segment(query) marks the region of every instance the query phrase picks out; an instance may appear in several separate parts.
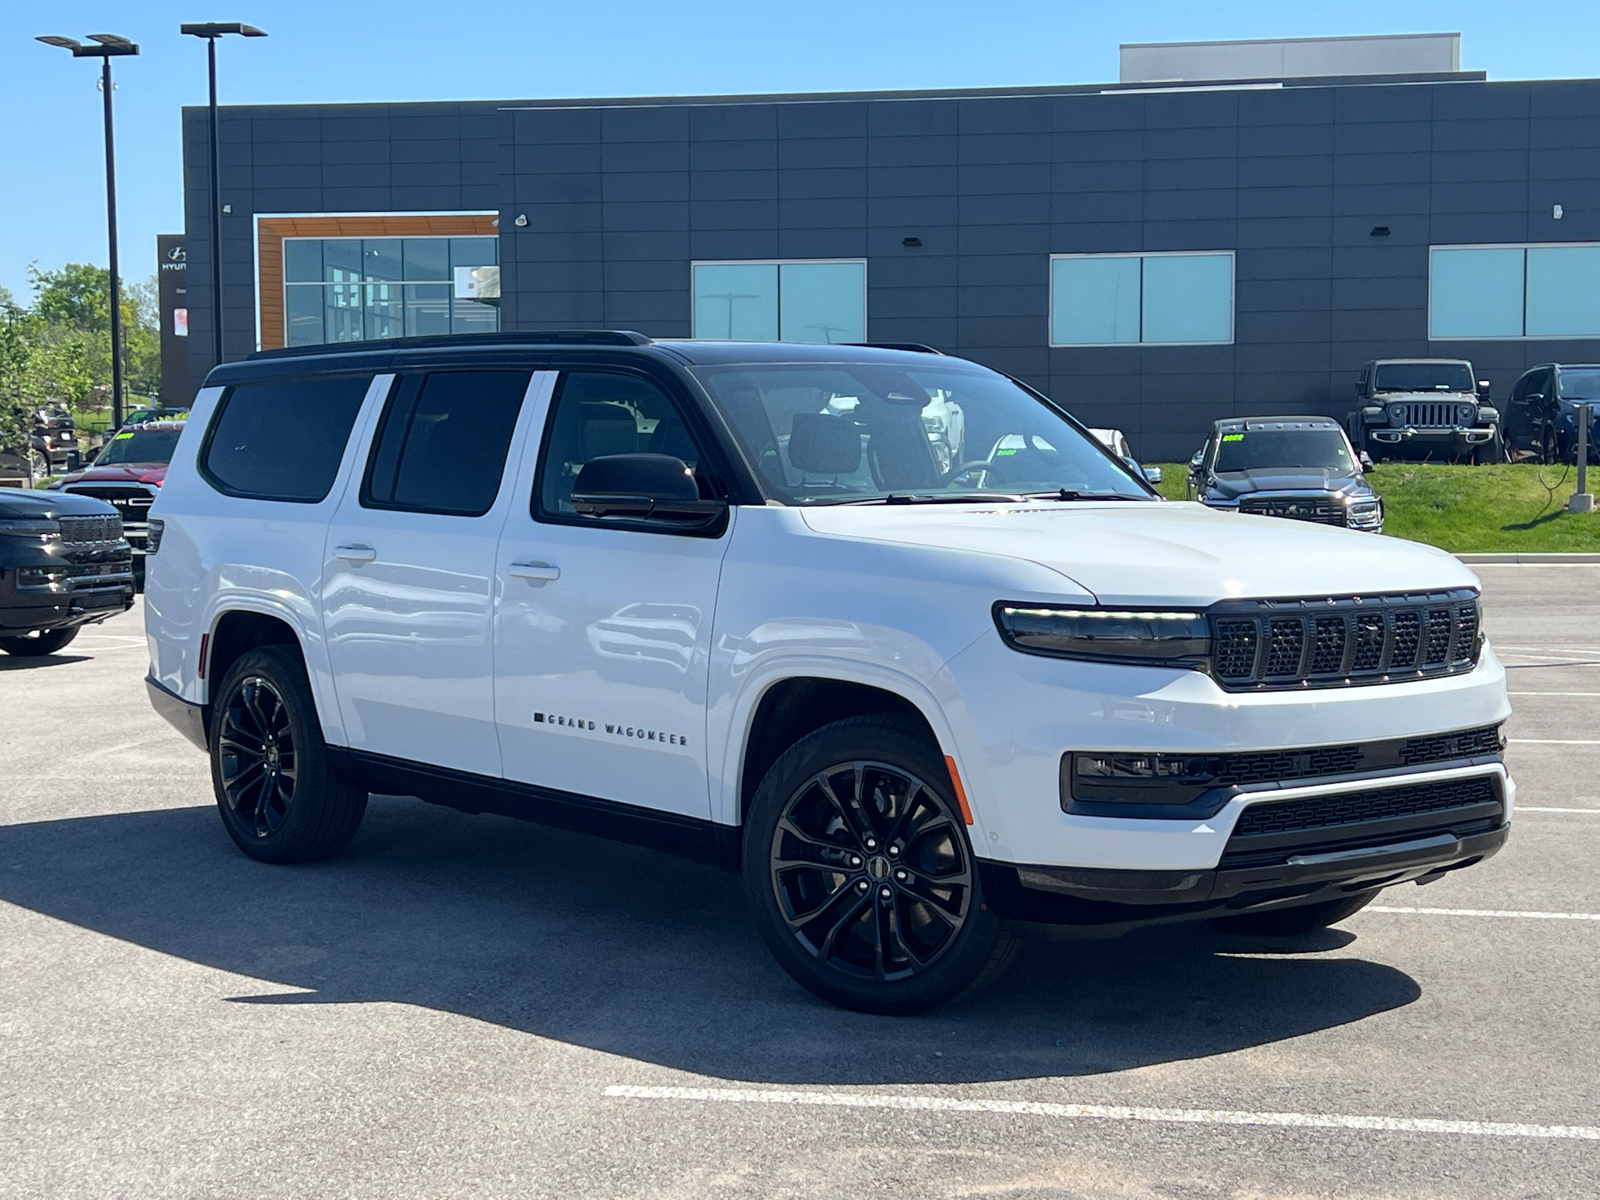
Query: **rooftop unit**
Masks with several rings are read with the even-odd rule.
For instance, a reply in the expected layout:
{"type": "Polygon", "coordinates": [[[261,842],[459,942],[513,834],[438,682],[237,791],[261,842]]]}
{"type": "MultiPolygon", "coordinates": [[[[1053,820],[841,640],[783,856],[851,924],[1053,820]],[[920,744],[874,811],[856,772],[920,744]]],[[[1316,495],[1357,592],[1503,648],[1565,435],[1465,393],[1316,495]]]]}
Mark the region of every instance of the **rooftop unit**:
{"type": "Polygon", "coordinates": [[[1460,33],[1416,34],[1262,40],[1131,44],[1120,45],[1120,82],[1124,84],[1184,84],[1227,81],[1374,76],[1425,76],[1460,72],[1460,33]]]}

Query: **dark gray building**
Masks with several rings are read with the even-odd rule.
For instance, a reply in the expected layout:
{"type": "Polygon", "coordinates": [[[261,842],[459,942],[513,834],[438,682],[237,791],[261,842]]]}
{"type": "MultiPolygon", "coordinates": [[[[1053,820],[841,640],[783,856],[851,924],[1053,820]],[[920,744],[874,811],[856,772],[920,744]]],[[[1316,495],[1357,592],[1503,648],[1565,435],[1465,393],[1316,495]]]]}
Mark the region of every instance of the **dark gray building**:
{"type": "MultiPolygon", "coordinates": [[[[917,93],[224,108],[221,118],[225,338],[230,359],[262,346],[474,329],[627,328],[653,335],[927,343],[1013,373],[1058,398],[1089,424],[1122,427],[1144,458],[1186,457],[1216,417],[1290,411],[1345,415],[1362,362],[1388,356],[1470,357],[1501,399],[1524,368],[1538,362],[1600,359],[1600,81],[1495,82],[1455,69],[1401,72],[1387,46],[1380,74],[1351,73],[1356,46],[1339,45],[1343,75],[1316,75],[1318,57],[1286,42],[1278,77],[1234,78],[1228,57],[1200,48],[1182,68],[1211,76],[1150,79],[1172,56],[1145,54],[1130,82],[1104,86],[917,93]]],[[[208,144],[204,109],[184,112],[192,388],[210,367],[208,144]]]]}

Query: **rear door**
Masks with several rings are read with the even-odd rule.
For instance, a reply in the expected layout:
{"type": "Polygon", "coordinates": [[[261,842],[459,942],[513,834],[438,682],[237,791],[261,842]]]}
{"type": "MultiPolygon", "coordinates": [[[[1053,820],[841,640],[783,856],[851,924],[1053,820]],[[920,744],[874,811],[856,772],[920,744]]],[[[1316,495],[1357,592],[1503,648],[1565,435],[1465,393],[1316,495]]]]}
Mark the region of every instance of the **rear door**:
{"type": "Polygon", "coordinates": [[[726,494],[707,466],[706,441],[683,397],[665,381],[622,370],[585,369],[565,372],[547,413],[538,418],[543,440],[523,471],[499,547],[495,641],[497,712],[507,778],[553,789],[701,818],[709,818],[705,728],[710,639],[721,567],[730,540],[731,520],[707,535],[686,534],[682,524],[659,519],[620,521],[579,516],[571,505],[572,484],[583,463],[605,454],[661,452],[686,460],[701,482],[702,496],[726,494]]]}
{"type": "Polygon", "coordinates": [[[355,750],[491,776],[502,770],[494,718],[491,619],[496,546],[512,497],[506,467],[525,400],[537,377],[527,369],[421,371],[397,376],[378,421],[360,478],[353,479],[330,525],[323,568],[322,599],[325,630],[348,744],[355,750]]]}

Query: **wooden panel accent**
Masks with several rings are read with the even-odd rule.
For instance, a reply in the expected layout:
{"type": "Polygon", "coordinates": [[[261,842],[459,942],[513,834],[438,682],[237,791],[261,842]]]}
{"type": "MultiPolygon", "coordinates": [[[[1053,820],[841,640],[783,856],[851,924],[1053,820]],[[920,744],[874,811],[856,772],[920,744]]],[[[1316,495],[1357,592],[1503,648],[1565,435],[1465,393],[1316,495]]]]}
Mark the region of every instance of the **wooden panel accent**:
{"type": "Polygon", "coordinates": [[[276,349],[286,345],[286,324],[284,291],[283,240],[287,237],[378,237],[498,235],[497,217],[492,214],[458,214],[436,215],[395,214],[374,216],[262,217],[257,222],[259,278],[258,306],[261,349],[276,349]]]}

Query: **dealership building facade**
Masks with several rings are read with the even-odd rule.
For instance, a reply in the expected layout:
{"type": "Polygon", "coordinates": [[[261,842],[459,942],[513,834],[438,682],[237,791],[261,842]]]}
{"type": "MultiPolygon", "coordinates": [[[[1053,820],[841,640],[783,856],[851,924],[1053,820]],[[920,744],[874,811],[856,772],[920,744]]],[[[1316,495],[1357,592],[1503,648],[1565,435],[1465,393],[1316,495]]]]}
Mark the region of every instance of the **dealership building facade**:
{"type": "MultiPolygon", "coordinates": [[[[220,123],[225,358],[277,346],[483,330],[632,329],[652,336],[924,343],[1007,371],[1053,396],[1089,424],[1121,427],[1144,458],[1187,457],[1217,417],[1292,412],[1346,415],[1360,365],[1375,357],[1469,357],[1501,400],[1527,365],[1600,359],[1600,81],[1493,82],[1459,68],[1455,35],[1124,48],[1119,84],[948,92],[223,108],[220,123]]],[[[184,111],[190,393],[211,367],[209,143],[205,109],[184,111]]]]}

